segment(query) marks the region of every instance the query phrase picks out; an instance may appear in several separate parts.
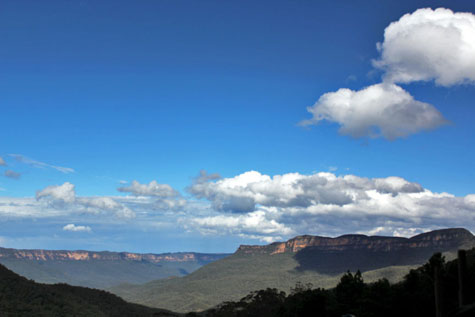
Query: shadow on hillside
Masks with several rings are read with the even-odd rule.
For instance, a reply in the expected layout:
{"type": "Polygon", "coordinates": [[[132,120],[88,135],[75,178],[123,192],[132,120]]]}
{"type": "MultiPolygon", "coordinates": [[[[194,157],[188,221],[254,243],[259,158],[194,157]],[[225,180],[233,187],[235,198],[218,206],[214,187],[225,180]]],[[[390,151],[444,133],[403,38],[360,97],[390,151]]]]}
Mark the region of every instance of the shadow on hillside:
{"type": "Polygon", "coordinates": [[[318,247],[306,247],[296,253],[294,257],[298,263],[296,270],[301,271],[313,271],[324,274],[335,275],[348,271],[368,271],[390,266],[403,265],[415,265],[423,263],[434,253],[434,250],[401,250],[388,252],[380,251],[374,251],[361,249],[340,251],[338,250],[319,250],[318,247]]]}

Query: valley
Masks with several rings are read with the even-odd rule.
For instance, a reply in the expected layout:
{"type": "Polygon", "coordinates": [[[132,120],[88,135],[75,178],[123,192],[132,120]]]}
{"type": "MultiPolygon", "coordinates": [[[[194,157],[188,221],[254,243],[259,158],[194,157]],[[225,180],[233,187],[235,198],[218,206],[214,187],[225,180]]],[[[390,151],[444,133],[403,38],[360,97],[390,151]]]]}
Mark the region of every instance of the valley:
{"type": "Polygon", "coordinates": [[[19,274],[40,283],[66,283],[73,285],[103,289],[123,283],[144,283],[154,280],[168,278],[174,276],[184,276],[207,264],[227,256],[229,254],[207,254],[190,252],[155,254],[144,254],[124,252],[105,252],[56,250],[23,250],[0,248],[0,263],[19,274]]]}

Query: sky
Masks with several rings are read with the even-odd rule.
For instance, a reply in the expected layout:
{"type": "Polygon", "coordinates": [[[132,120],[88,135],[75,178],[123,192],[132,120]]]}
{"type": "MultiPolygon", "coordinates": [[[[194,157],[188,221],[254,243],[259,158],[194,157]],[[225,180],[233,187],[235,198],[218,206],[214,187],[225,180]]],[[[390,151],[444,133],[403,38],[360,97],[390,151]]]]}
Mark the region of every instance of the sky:
{"type": "Polygon", "coordinates": [[[183,251],[212,252],[234,252],[240,244],[264,244],[306,234],[334,237],[351,232],[372,235],[408,236],[445,227],[463,227],[475,232],[475,5],[472,1],[387,1],[375,0],[313,1],[305,0],[239,1],[184,0],[96,1],[29,1],[5,0],[0,3],[0,219],[0,247],[22,248],[103,250],[157,253],[183,251]]]}

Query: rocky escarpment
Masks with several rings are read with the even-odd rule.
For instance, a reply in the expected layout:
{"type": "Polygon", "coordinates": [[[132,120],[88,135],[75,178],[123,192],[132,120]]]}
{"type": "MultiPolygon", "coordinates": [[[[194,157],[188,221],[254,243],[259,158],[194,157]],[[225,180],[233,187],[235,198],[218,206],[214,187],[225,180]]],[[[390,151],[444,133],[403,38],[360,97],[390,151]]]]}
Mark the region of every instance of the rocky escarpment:
{"type": "Polygon", "coordinates": [[[194,271],[202,266],[220,259],[229,254],[208,254],[189,252],[154,254],[149,253],[145,254],[125,252],[110,252],[106,251],[100,252],[79,250],[75,251],[63,250],[27,250],[0,248],[0,263],[17,273],[30,279],[43,283],[60,283],[97,288],[107,288],[122,283],[140,284],[153,280],[186,275],[194,271]]]}
{"type": "Polygon", "coordinates": [[[314,271],[324,274],[338,274],[347,270],[353,271],[357,270],[366,271],[385,267],[419,265],[424,263],[436,252],[452,252],[460,248],[470,248],[475,246],[475,238],[468,230],[457,228],[432,231],[409,238],[356,235],[345,235],[335,238],[312,236],[299,236],[284,242],[279,242],[264,246],[241,246],[234,255],[258,255],[272,257],[277,254],[289,254],[298,262],[296,269],[300,271],[314,271]]]}
{"type": "Polygon", "coordinates": [[[417,235],[410,238],[356,235],[358,234],[346,235],[334,238],[305,235],[296,237],[285,242],[278,242],[263,246],[241,245],[238,249],[236,253],[243,254],[276,254],[289,252],[296,253],[306,248],[310,247],[314,250],[327,251],[345,251],[368,250],[376,252],[384,252],[397,251],[411,249],[439,249],[445,251],[465,245],[475,245],[475,237],[468,230],[461,228],[447,229],[437,230],[417,235]]]}
{"type": "Polygon", "coordinates": [[[43,250],[39,249],[33,250],[28,250],[4,248],[0,248],[0,259],[20,259],[42,261],[91,261],[95,260],[100,261],[117,261],[122,260],[154,263],[157,264],[165,262],[211,262],[219,259],[224,256],[221,254],[206,254],[190,252],[191,253],[175,253],[153,254],[150,253],[146,254],[123,252],[100,252],[77,250],[78,251],[56,250],[43,250]]]}

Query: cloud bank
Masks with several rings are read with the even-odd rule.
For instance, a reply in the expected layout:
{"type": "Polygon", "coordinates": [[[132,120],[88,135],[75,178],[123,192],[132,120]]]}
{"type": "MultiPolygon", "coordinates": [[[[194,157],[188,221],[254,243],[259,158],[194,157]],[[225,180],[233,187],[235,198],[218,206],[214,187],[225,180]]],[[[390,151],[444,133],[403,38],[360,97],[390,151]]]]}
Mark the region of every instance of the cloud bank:
{"type": "Polygon", "coordinates": [[[48,207],[58,209],[65,208],[79,212],[82,212],[96,214],[106,211],[111,213],[118,217],[125,218],[131,218],[135,217],[135,213],[131,209],[109,197],[77,197],[75,191],[75,186],[68,182],[63,183],[65,184],[48,186],[41,190],[37,191],[36,196],[36,200],[45,202],[48,206],[48,207]]]}
{"type": "Polygon", "coordinates": [[[301,234],[338,234],[355,231],[368,232],[378,229],[380,233],[395,235],[450,226],[466,226],[475,222],[475,195],[459,197],[446,193],[436,193],[424,188],[419,184],[399,177],[367,178],[351,175],[338,176],[331,173],[321,173],[306,175],[295,173],[271,176],[262,174],[256,171],[249,171],[234,177],[192,184],[189,191],[196,197],[209,201],[216,212],[213,216],[194,218],[189,224],[204,233],[219,232],[261,237],[265,241],[276,239],[282,235],[301,234]]]}
{"type": "Polygon", "coordinates": [[[155,209],[168,210],[177,210],[182,208],[186,205],[186,201],[181,197],[180,193],[167,184],[160,184],[155,180],[154,180],[147,184],[142,184],[135,180],[133,180],[130,186],[122,187],[117,188],[118,191],[124,193],[129,193],[135,196],[140,197],[148,197],[156,199],[151,207],[155,209]]]}
{"type": "Polygon", "coordinates": [[[329,172],[323,172],[310,174],[290,173],[279,175],[268,175],[255,171],[249,171],[230,177],[222,177],[202,171],[187,189],[191,197],[186,198],[171,191],[172,197],[155,196],[155,191],[147,191],[151,196],[128,195],[112,197],[77,197],[74,185],[68,182],[58,185],[48,186],[38,191],[35,198],[22,198],[0,197],[0,214],[3,219],[22,218],[45,218],[56,219],[71,224],[77,221],[99,224],[123,223],[127,219],[127,224],[143,230],[159,230],[156,228],[171,228],[215,237],[228,236],[256,239],[266,242],[287,239],[296,235],[305,234],[332,236],[356,232],[368,234],[407,236],[434,229],[449,227],[465,227],[470,230],[475,231],[475,193],[464,196],[434,192],[417,183],[397,176],[370,178],[353,175],[339,175],[329,172]]]}

